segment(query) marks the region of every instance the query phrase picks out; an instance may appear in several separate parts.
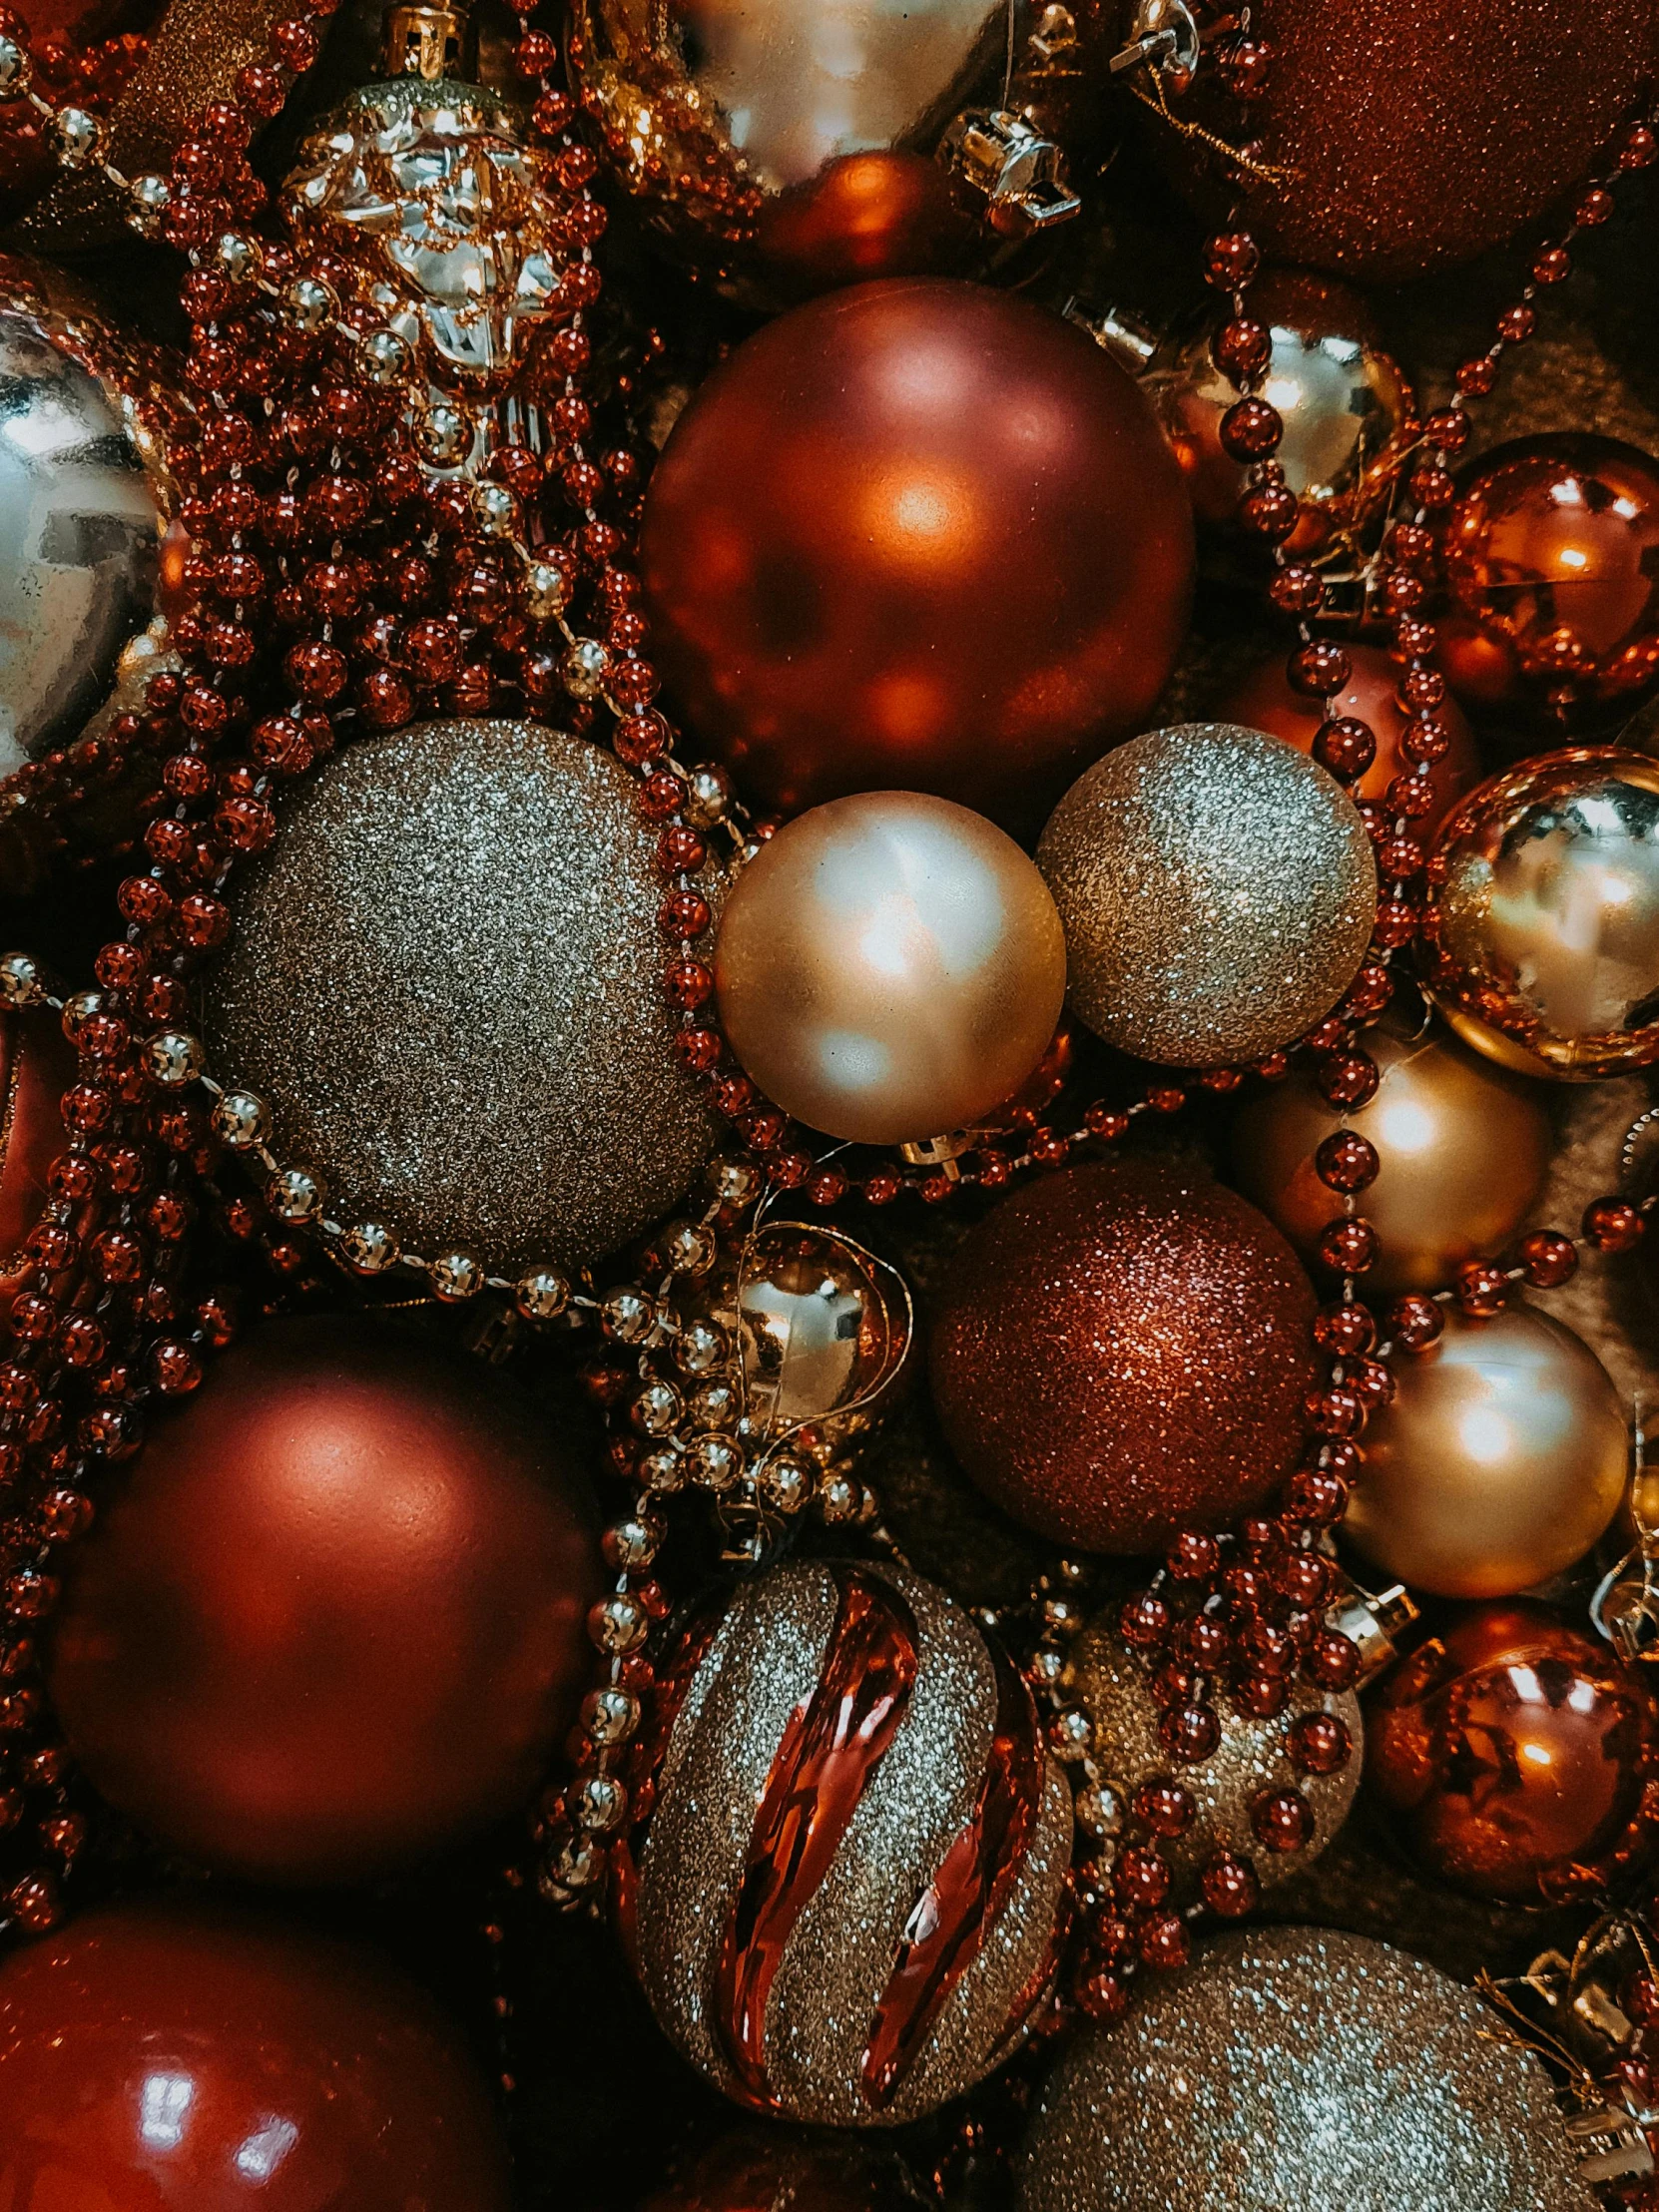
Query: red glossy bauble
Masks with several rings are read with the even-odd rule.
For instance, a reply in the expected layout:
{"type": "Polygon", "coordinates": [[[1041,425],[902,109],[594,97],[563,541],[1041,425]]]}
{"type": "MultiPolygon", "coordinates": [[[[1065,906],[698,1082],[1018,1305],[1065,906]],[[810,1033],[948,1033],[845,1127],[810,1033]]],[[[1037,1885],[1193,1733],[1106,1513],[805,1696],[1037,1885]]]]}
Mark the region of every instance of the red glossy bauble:
{"type": "Polygon", "coordinates": [[[21,1273],[23,1241],[39,1221],[45,1203],[47,1171],[66,1145],[60,1110],[61,1094],[75,1082],[79,1062],[55,1015],[45,1010],[0,1013],[0,1313],[4,1312],[21,1273]]]}
{"type": "Polygon", "coordinates": [[[94,1784],[139,1825],[196,1861],[259,1879],[306,1883],[352,1880],[410,1864],[484,1827],[529,1797],[572,1714],[586,1670],[585,1610],[597,1591],[598,1557],[583,1486],[550,1424],[516,1386],[470,1360],[366,1318],[321,1317],[270,1324],[224,1358],[191,1403],[155,1431],[72,1558],[49,1659],[49,1683],[69,1743],[94,1784]]]}
{"type": "Polygon", "coordinates": [[[1289,1245],[1264,1216],[1219,1184],[1160,1162],[1126,1161],[1072,1168],[1005,1200],[964,1240],[932,1326],[929,1367],[935,1404],[951,1447],[973,1481],[1017,1520],[1060,1543],[1116,1553],[1149,1552],[1184,1525],[1222,1526],[1264,1496],[1293,1463],[1301,1442],[1303,1397],[1314,1382],[1314,1291],[1289,1245]]]}
{"type": "Polygon", "coordinates": [[[1193,575],[1193,524],[1179,469],[1132,379],[1078,329],[1026,301],[963,281],[900,279],[857,286],[799,307],[753,335],[705,385],[676,424],[647,494],[641,552],[657,656],[674,704],[733,767],[747,796],[790,813],[863,789],[922,789],[1015,825],[1035,825],[1084,764],[1140,725],[1166,679],[1185,629],[1193,575]]]}
{"type": "Polygon", "coordinates": [[[1440,664],[1468,709],[1540,730],[1573,733],[1614,723],[1659,685],[1659,461],[1632,446],[1591,433],[1553,433],[1504,444],[1482,457],[1466,476],[1446,531],[1444,563],[1452,608],[1441,630],[1440,664]]]}
{"type": "Polygon", "coordinates": [[[485,2084],[451,2028],[422,1993],[348,1948],[251,1918],[156,1903],[97,1912],[11,1957],[0,1970],[0,2202],[12,2212],[228,2212],[241,2205],[276,2212],[509,2212],[507,2157],[485,2084]]]}
{"type": "MultiPolygon", "coordinates": [[[[1396,699],[1400,668],[1381,647],[1348,645],[1354,675],[1330,708],[1333,714],[1366,721],[1377,743],[1377,757],[1356,788],[1361,799],[1380,802],[1393,778],[1411,771],[1397,749],[1406,721],[1396,699]]],[[[1290,687],[1284,653],[1264,661],[1235,687],[1215,711],[1218,720],[1261,730],[1310,753],[1326,715],[1326,702],[1307,699],[1290,687]]],[[[1479,780],[1480,767],[1471,730],[1455,702],[1443,702],[1438,717],[1451,737],[1449,750],[1430,772],[1434,809],[1417,824],[1416,834],[1427,838],[1458,798],[1479,780]]]]}
{"type": "Polygon", "coordinates": [[[1376,1802],[1393,1817],[1412,1856],[1433,1875],[1484,1899],[1525,1904],[1557,1904],[1598,1891],[1613,1873],[1650,1852],[1656,1831],[1647,1813],[1659,1768],[1659,1726],[1647,1687],[1618,1664],[1608,1646],[1535,1602],[1505,1601],[1474,1605],[1389,1673],[1371,1697],[1365,1771],[1376,1802]]]}

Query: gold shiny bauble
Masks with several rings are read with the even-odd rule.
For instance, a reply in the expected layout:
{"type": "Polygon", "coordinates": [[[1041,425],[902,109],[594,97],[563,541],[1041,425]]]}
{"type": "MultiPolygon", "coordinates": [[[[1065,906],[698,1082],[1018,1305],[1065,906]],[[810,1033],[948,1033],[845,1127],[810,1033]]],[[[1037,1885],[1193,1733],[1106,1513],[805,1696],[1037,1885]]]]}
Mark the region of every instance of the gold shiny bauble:
{"type": "Polygon", "coordinates": [[[744,1243],[728,1291],[734,1315],[747,1414],[755,1437],[772,1441],[808,1425],[832,1425],[843,1430],[887,1395],[906,1360],[912,1335],[909,1297],[901,1275],[838,1232],[775,1221],[758,1228],[744,1243]]]}
{"type": "Polygon", "coordinates": [[[1308,1256],[1327,1225],[1345,1212],[1343,1197],[1321,1181],[1314,1159],[1321,1143],[1340,1128],[1351,1127],[1372,1144],[1381,1162],[1377,1178],[1363,1193],[1363,1210],[1381,1237],[1381,1255],[1365,1282],[1381,1293],[1444,1288],[1462,1262],[1496,1253],[1523,1223],[1548,1169],[1551,1127],[1538,1090],[1466,1050],[1442,1033],[1411,1037],[1398,1025],[1368,1031],[1365,1046],[1379,1069],[1378,1094],[1361,1110],[1332,1108],[1311,1071],[1300,1068],[1283,1083],[1263,1087],[1241,1107],[1233,1127],[1233,1181],[1308,1256]]]}
{"type": "Polygon", "coordinates": [[[1001,2055],[1046,1981],[1070,1855],[1071,1793],[1044,1745],[1028,1688],[956,1604],[903,1568],[815,1562],[786,1565],[741,1585],[721,1620],[693,1635],[675,1666],[686,1687],[668,1742],[632,1891],[639,1970],[659,2025],[702,2073],[749,2107],[820,2125],[893,2124],[916,2118],[969,2088],[1001,2055]]]}
{"type": "Polygon", "coordinates": [[[1521,1072],[1582,1081],[1608,1077],[1659,1061],[1659,760],[1610,749],[1566,749],[1533,758],[1477,787],[1443,825],[1432,860],[1432,929],[1426,973],[1431,994],[1458,1032],[1485,1054],[1521,1072]]]}
{"type": "Polygon", "coordinates": [[[1037,860],[1061,912],[1068,954],[1070,1003],[1078,1017],[1108,1043],[1140,1057],[1177,1066],[1207,1067],[1259,1058],[1293,1041],[1329,1012],[1357,973],[1375,922],[1378,885],[1371,844],[1359,813],[1335,780],[1310,760],[1259,732],[1222,724],[1188,724],[1152,733],[1120,747],[1086,771],[1056,808],[1038,845],[1037,860]]]}
{"type": "Polygon", "coordinates": [[[1344,1535],[1381,1567],[1417,1590],[1455,1598],[1501,1597],[1529,1589],[1580,1560],[1607,1528],[1623,1496],[1629,1449],[1625,1417],[1616,1387],[1592,1352],[1572,1331],[1535,1309],[1515,1305],[1489,1321],[1468,1320],[1449,1308],[1442,1337],[1427,1352],[1395,1361],[1395,1399],[1374,1416],[1366,1434],[1364,1466],[1344,1522],[1344,1535]]]}
{"type": "MultiPolygon", "coordinates": [[[[292,798],[282,840],[248,883],[238,937],[211,984],[204,1023],[215,1073],[268,1099],[280,1159],[321,1172],[333,1219],[385,1221],[411,1252],[464,1247],[506,1271],[547,1259],[584,1266],[644,1229],[682,1195],[713,1141],[714,1125],[677,1056],[662,996],[655,834],[639,818],[630,776],[609,753],[562,732],[514,721],[459,720],[419,725],[353,745],[292,798]]],[[[704,893],[717,901],[721,886],[710,869],[704,893]]]]}
{"type": "Polygon", "coordinates": [[[1060,1017],[1065,991],[1065,945],[1054,903],[1036,867],[1003,830],[961,806],[917,792],[874,792],[826,803],[791,822],[758,851],[731,891],[714,956],[721,1014],[734,1053],[768,1097],[810,1126],[837,1137],[876,1144],[918,1141],[966,1128],[1016,1092],[1041,1062],[1060,1017]]]}
{"type": "MultiPolygon", "coordinates": [[[[1204,1867],[1224,1847],[1250,1861],[1264,1890],[1299,1874],[1325,1849],[1346,1817],[1360,1785],[1363,1730],[1359,1701],[1352,1692],[1302,1695],[1277,1719],[1258,1719],[1237,1710],[1223,1695],[1215,1701],[1222,1732],[1215,1753],[1197,1765],[1180,1769],[1178,1778],[1195,1805],[1193,1818],[1179,1837],[1161,1840],[1160,1849],[1174,1872],[1177,1904],[1196,1900],[1204,1867]],[[1331,1775],[1301,1774],[1290,1761],[1287,1739],[1297,1717],[1315,1710],[1334,1715],[1347,1726],[1354,1751],[1346,1765],[1331,1775]],[[1316,1816],[1310,1843],[1293,1853],[1263,1850],[1252,1828],[1251,1804],[1263,1792],[1297,1788],[1316,1816]]],[[[1160,1714],[1147,1661],[1126,1649],[1116,1631],[1115,1608],[1087,1628],[1076,1650],[1072,1695],[1093,1724],[1092,1755],[1103,1779],[1126,1805],[1141,1785],[1170,1775],[1170,1758],[1159,1737],[1160,1714]]]]}

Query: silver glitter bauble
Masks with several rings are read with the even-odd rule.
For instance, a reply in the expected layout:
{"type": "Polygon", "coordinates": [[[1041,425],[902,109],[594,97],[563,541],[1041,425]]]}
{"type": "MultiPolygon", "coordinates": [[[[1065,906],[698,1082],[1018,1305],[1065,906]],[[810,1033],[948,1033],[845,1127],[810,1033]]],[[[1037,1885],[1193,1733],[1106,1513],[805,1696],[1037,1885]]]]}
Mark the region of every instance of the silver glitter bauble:
{"type": "Polygon", "coordinates": [[[1050,818],[1035,855],[1059,908],[1067,939],[1070,1003],[1085,1024],[1118,1049],[1167,1065],[1205,1067],[1257,1059],[1292,1042],[1330,1012],[1358,971],[1376,918],[1377,878],[1370,840],[1357,809],[1331,776],[1296,750],[1255,731],[1224,724],[1189,724],[1142,736],[1109,753],[1077,780],[1050,818]]]}
{"type": "MultiPolygon", "coordinates": [[[[662,993],[655,835],[637,814],[632,778],[608,752],[562,732],[514,721],[461,720],[415,726],[345,750],[291,800],[282,839],[248,883],[239,937],[213,980],[204,1022],[215,1074],[270,1101],[278,1158],[321,1173],[333,1218],[386,1220],[408,1252],[467,1247],[502,1272],[552,1259],[569,1268],[592,1262],[646,1228],[682,1196],[716,1134],[693,1081],[676,1059],[662,993]]],[[[712,869],[704,893],[719,902],[712,869]]]]}
{"type": "MultiPolygon", "coordinates": [[[[1263,1890],[1302,1872],[1325,1849],[1348,1814],[1360,1783],[1364,1733],[1358,1698],[1348,1693],[1296,1696],[1282,1716],[1264,1721],[1237,1711],[1224,1694],[1215,1701],[1222,1735],[1210,1758],[1180,1770],[1179,1780],[1194,1803],[1194,1817],[1179,1838],[1161,1840],[1159,1848],[1174,1872],[1178,1905],[1194,1900],[1205,1865],[1224,1848],[1251,1862],[1263,1890]],[[1334,1715],[1348,1728],[1353,1749],[1346,1766],[1327,1776],[1298,1773],[1288,1756],[1288,1736],[1298,1716],[1317,1711],[1334,1715]],[[1295,1852],[1264,1849],[1252,1828],[1251,1805],[1261,1793],[1297,1788],[1316,1816],[1310,1843],[1295,1852]]],[[[1159,1712],[1146,1663],[1124,1647],[1116,1632],[1114,1612],[1093,1622],[1077,1646],[1071,1694],[1092,1722],[1091,1752],[1096,1765],[1118,1799],[1127,1804],[1140,1784],[1170,1775],[1171,1762],[1158,1734],[1159,1712]]]]}
{"type": "Polygon", "coordinates": [[[1044,2092],[1028,2141],[1018,2212],[1594,2212],[1595,2196],[1577,2179],[1550,2082],[1538,2059],[1506,2042],[1482,2000],[1417,1958],[1349,1934],[1303,1929],[1265,1929],[1214,1943],[1189,1971],[1160,1982],[1118,2028],[1086,2035],[1066,2054],[1044,2092]]]}
{"type": "Polygon", "coordinates": [[[676,1675],[688,1685],[667,1748],[638,1871],[636,1927],[641,1977],[661,2027],[704,2073],[738,2101],[800,2121],[838,2126],[909,2121],[968,2089],[1006,2050],[1046,1982],[1070,1852],[1071,1793],[1045,1749],[1028,1688],[956,1604],[896,1566],[793,1563],[742,1586],[721,1621],[683,1654],[676,1675]]]}

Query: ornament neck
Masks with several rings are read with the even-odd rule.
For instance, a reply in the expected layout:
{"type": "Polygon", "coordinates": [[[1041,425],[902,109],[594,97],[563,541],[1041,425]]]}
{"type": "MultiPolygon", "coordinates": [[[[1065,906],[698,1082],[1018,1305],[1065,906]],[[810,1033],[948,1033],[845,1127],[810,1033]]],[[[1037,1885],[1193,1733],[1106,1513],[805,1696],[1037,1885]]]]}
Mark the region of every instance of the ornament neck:
{"type": "Polygon", "coordinates": [[[460,77],[467,23],[466,14],[458,8],[415,2],[387,7],[383,25],[382,67],[385,79],[415,77],[428,81],[460,77]]]}

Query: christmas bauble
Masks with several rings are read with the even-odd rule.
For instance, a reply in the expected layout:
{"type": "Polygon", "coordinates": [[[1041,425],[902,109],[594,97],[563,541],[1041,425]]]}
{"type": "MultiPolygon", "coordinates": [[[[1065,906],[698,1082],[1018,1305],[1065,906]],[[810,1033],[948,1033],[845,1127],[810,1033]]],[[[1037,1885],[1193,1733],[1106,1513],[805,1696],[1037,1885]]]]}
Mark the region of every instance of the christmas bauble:
{"type": "Polygon", "coordinates": [[[1461,1035],[1485,1054],[1524,1073],[1580,1080],[1608,1077],[1659,1059],[1659,761],[1609,749],[1569,749],[1527,760],[1470,793],[1441,829],[1431,878],[1427,978],[1432,997],[1461,1035]]]}
{"type": "Polygon", "coordinates": [[[1303,1396],[1313,1382],[1313,1290],[1288,1244],[1260,1214],[1222,1186],[1163,1163],[1135,1160],[1071,1168],[1002,1201],[964,1240],[934,1316],[929,1353],[933,1397],[951,1448],[970,1477],[1015,1519],[1064,1545],[1129,1554],[1156,1549],[1180,1526],[1226,1524],[1263,1496],[1294,1462],[1301,1441],[1303,1396]]]}
{"type": "Polygon", "coordinates": [[[1002,2054],[1047,1980],[1071,1842],[1070,1791],[1046,1752],[1028,1688],[956,1605],[905,1569],[820,1562],[788,1564],[746,1583],[673,1665],[679,1703],[639,1864],[633,1913],[642,1980],[660,2025],[700,2070],[738,2101],[793,2119],[837,2126],[908,2121],[968,2089],[1002,2054]]]}
{"type": "Polygon", "coordinates": [[[1082,765],[1141,722],[1167,678],[1186,626],[1193,565],[1192,523],[1178,469],[1133,381],[1072,325],[1024,301],[969,283],[916,279],[862,285],[802,306],[750,337],[696,395],[673,430],[647,494],[640,550],[658,665],[698,737],[719,747],[751,796],[791,813],[845,793],[897,787],[934,792],[1007,822],[1032,823],[1082,765]]]}
{"type": "Polygon", "coordinates": [[[1645,1684],[1617,1663],[1609,1646],[1536,1603],[1501,1603],[1472,1607],[1384,1676],[1368,1707],[1368,1776],[1373,1797],[1394,1820],[1414,1859],[1431,1874],[1485,1899],[1531,1905],[1557,1905],[1599,1893],[1613,1876],[1653,1849],[1644,1801],[1659,1770],[1659,1719],[1645,1684]]]}
{"type": "Polygon", "coordinates": [[[741,2130],[721,2139],[670,2187],[647,2200],[642,2212],[914,2212],[917,2200],[898,2161],[863,2140],[801,2134],[774,2126],[741,2130]]]}
{"type": "Polygon", "coordinates": [[[1512,727],[1516,723],[1558,734],[1617,723],[1659,685],[1659,462],[1636,448],[1599,435],[1552,433],[1507,443],[1482,456],[1464,482],[1445,534],[1443,560],[1451,607],[1441,630],[1440,662],[1464,705],[1512,727]]]}
{"type": "Polygon", "coordinates": [[[267,2212],[311,2212],[348,2204],[353,2212],[507,2212],[512,2200],[507,2154],[486,2085],[456,2032],[422,1993],[362,1954],[282,1925],[218,1911],[159,1903],[102,1910],[9,1956],[0,1970],[0,2199],[17,2207],[214,2212],[245,2201],[267,2212]]]}
{"type": "Polygon", "coordinates": [[[1390,1947],[1339,1931],[1289,1928],[1258,1930],[1208,1945],[1190,1972],[1157,1979],[1125,2022],[1072,2043],[1043,2092],[1026,2147],[1019,2212],[1165,2212],[1173,2205],[1203,2206],[1203,2212],[1280,2212],[1293,2204],[1380,2212],[1594,2212],[1595,2195],[1576,2178],[1564,2120],[1543,2064],[1500,2029],[1485,2002],[1426,1963],[1390,1947]]]}
{"type": "MultiPolygon", "coordinates": [[[[1412,771],[1398,747],[1407,722],[1396,701],[1401,669],[1383,649],[1352,642],[1346,646],[1353,672],[1348,686],[1330,702],[1331,714],[1364,720],[1376,740],[1376,757],[1355,788],[1361,800],[1381,802],[1394,778],[1412,771]]],[[[1224,721],[1262,731],[1309,753],[1328,712],[1325,700],[1309,700],[1293,690],[1287,677],[1285,653],[1279,651],[1262,663],[1230,691],[1218,711],[1224,721]]],[[[1436,718],[1450,735],[1450,748],[1428,775],[1434,805],[1416,825],[1418,835],[1430,836],[1452,805],[1480,779],[1479,763],[1472,732],[1456,702],[1447,698],[1436,710],[1436,718]]]]}
{"type": "Polygon", "coordinates": [[[225,1357],[195,1399],[157,1429],[72,1557],[49,1654],[47,1680],[69,1743],[94,1785],[143,1828],[210,1868],[291,1883],[339,1882],[406,1867],[484,1828],[528,1798],[572,1715],[587,1666],[585,1615],[600,1578],[589,1500],[553,1426],[516,1386],[463,1356],[364,1316],[271,1323],[225,1357]]]}
{"type": "MultiPolygon", "coordinates": [[[[1194,1804],[1192,1819],[1179,1836],[1159,1838],[1160,1851],[1174,1873],[1177,1905],[1196,1901],[1205,1867],[1224,1850],[1251,1863],[1261,1889],[1274,1887],[1303,1870],[1322,1852],[1345,1820],[1360,1784],[1362,1729],[1359,1701],[1352,1693],[1302,1692],[1274,1719],[1257,1719],[1223,1695],[1214,1700],[1222,1734],[1210,1757],[1179,1769],[1179,1782],[1194,1804]],[[1265,1794],[1297,1790],[1313,1814],[1313,1832],[1305,1844],[1291,1850],[1265,1848],[1251,1815],[1265,1794]],[[1350,1755],[1330,1773],[1312,1772],[1292,1755],[1292,1732],[1299,1720],[1316,1712],[1338,1720],[1350,1741],[1350,1755]]],[[[1071,1694],[1093,1724],[1092,1756],[1119,1803],[1129,1807],[1141,1785],[1170,1776],[1171,1758],[1158,1733],[1160,1714],[1147,1661],[1123,1646],[1113,1608],[1089,1625],[1076,1649],[1071,1694]]]]}
{"type": "MultiPolygon", "coordinates": [[[[714,1123],[677,1057],[662,992],[656,833],[637,812],[633,781],[612,755],[565,733],[526,723],[468,720],[421,725],[352,745],[292,798],[279,844],[246,886],[238,938],[212,978],[204,1020],[217,1074],[269,1101],[280,1158],[321,1172],[335,1218],[387,1220],[407,1248],[431,1254],[458,1246],[507,1271],[547,1259],[583,1266],[638,1234],[680,1198],[713,1141],[714,1123]]],[[[702,886],[714,904],[722,886],[710,866],[702,886]]]]}
{"type": "Polygon", "coordinates": [[[1368,1295],[1445,1288],[1460,1264],[1497,1253],[1522,1225],[1542,1185],[1550,1157],[1550,1122],[1537,1088],[1482,1059],[1437,1030],[1414,1036],[1391,1022],[1366,1033],[1366,1048],[1380,1072],[1375,1099],[1358,1111],[1330,1106],[1312,1070],[1298,1069],[1283,1083],[1263,1087],[1241,1106],[1232,1131],[1232,1161],[1236,1184],[1309,1256],[1327,1225],[1345,1213],[1344,1199],[1321,1179],[1315,1159],[1321,1144],[1341,1128],[1353,1128],[1373,1146],[1381,1165],[1363,1194],[1363,1210],[1378,1232],[1381,1253],[1366,1277],[1368,1295]]]}
{"type": "Polygon", "coordinates": [[[722,1023],[737,1058],[767,1096],[808,1125],[838,1137],[876,1144],[926,1139],[967,1127],[1008,1098],[1032,1075],[1054,1035],[1066,992],[1066,947],[1054,901],[1036,867],[1005,832],[969,810],[921,793],[868,793],[817,807],[781,830],[743,870],[726,905],[716,946],[715,967],[722,1023]]]}
{"type": "Polygon", "coordinates": [[[46,1176],[54,1160],[68,1148],[59,1105],[63,1094],[77,1079],[79,1060],[53,1012],[44,1009],[0,1014],[0,1299],[7,1308],[29,1262],[23,1242],[41,1218],[47,1195],[46,1176]]]}
{"type": "Polygon", "coordinates": [[[1572,1331],[1537,1310],[1514,1305],[1491,1320],[1470,1320],[1448,1307],[1443,1335],[1426,1352],[1396,1360],[1394,1398],[1374,1414],[1366,1433],[1364,1469],[1348,1509],[1343,1532],[1371,1559],[1413,1588],[1455,1598],[1500,1597],[1527,1589],[1578,1561],[1600,1537],[1620,1504],[1626,1476],[1629,1440],[1618,1390],[1593,1353],[1572,1331]]]}
{"type": "Polygon", "coordinates": [[[1259,1058],[1295,1040],[1332,1009],[1359,969],[1376,917],[1377,879],[1370,840],[1354,804],[1325,770],[1257,731],[1218,724],[1190,724],[1155,732],[1120,747],[1085,773],[1053,811],[1036,855],[1060,911],[1068,947],[1070,1004],[1081,1021],[1119,1049],[1169,1065],[1204,1067],[1259,1058]]]}

